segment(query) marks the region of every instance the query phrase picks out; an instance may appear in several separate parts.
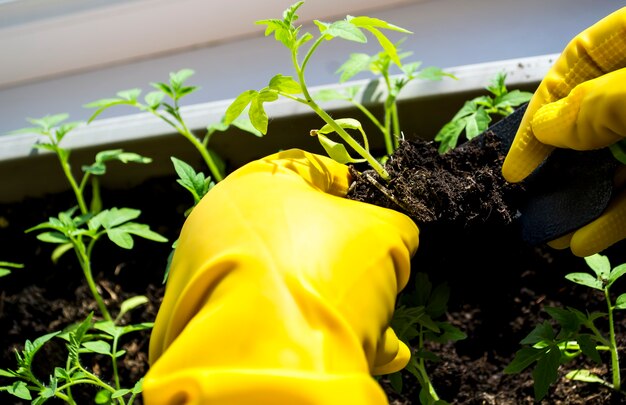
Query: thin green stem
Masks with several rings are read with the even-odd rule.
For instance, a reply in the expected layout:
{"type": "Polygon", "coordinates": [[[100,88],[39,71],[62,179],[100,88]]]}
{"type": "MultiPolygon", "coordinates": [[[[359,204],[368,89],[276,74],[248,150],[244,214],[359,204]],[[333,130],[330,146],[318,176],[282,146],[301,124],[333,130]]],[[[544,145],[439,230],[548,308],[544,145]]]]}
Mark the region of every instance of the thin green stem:
{"type": "Polygon", "coordinates": [[[80,211],[84,215],[88,213],[88,209],[83,196],[82,189],[78,185],[71,171],[71,167],[69,163],[66,158],[63,158],[57,151],[57,156],[61,165],[63,171],[74,193],[78,203],[80,211]]]}
{"type": "Polygon", "coordinates": [[[216,182],[223,180],[223,176],[215,162],[207,150],[206,145],[193,134],[187,127],[181,117],[176,117],[177,121],[179,122],[180,126],[155,110],[150,110],[153,114],[163,120],[174,128],[190,142],[197,149],[210,171],[213,178],[216,182]]]}
{"type": "MultiPolygon", "coordinates": [[[[86,250],[84,245],[81,239],[72,238],[72,243],[89,288],[97,304],[99,309],[105,320],[109,321],[113,320],[104,302],[102,297],[98,291],[97,287],[92,275],[90,256],[86,250]]],[[[89,253],[92,251],[89,248],[89,253]]]]}
{"type": "Polygon", "coordinates": [[[621,388],[621,381],[619,361],[619,357],[615,333],[614,323],[613,316],[613,312],[614,308],[611,302],[608,288],[605,288],[604,291],[608,309],[609,334],[611,359],[612,377],[613,388],[619,391],[621,388]]]}
{"type": "Polygon", "coordinates": [[[113,372],[115,383],[115,385],[118,390],[121,388],[119,375],[118,370],[117,360],[116,356],[118,343],[118,336],[115,336],[112,343],[112,351],[111,349],[112,355],[112,364],[113,372]]]}
{"type": "Polygon", "coordinates": [[[297,50],[292,50],[292,60],[297,73],[301,88],[307,104],[321,118],[339,135],[342,139],[370,164],[370,165],[385,181],[391,177],[381,164],[362,146],[340,126],[333,120],[331,116],[315,103],[310,94],[306,85],[304,74],[307,64],[314,51],[324,38],[320,37],[311,47],[304,59],[302,65],[299,64],[297,58],[297,50]]]}

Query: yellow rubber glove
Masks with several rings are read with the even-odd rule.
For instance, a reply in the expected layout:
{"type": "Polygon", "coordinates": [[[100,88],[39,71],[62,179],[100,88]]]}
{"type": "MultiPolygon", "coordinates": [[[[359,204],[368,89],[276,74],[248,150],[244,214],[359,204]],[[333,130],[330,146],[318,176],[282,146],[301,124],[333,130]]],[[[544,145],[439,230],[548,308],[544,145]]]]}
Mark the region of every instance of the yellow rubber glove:
{"type": "Polygon", "coordinates": [[[410,353],[389,327],[397,294],[407,283],[410,271],[410,259],[418,246],[418,228],[408,217],[395,211],[344,198],[350,183],[348,168],[325,157],[296,150],[289,150],[247,164],[216,185],[194,209],[184,225],[172,263],[164,299],[157,316],[150,342],[150,369],[142,385],[146,405],[173,404],[273,404],[388,404],[384,392],[371,375],[399,371],[409,361],[410,353]]]}
{"type": "MultiPolygon", "coordinates": [[[[511,148],[503,164],[502,174],[509,182],[520,182],[539,166],[555,147],[579,150],[591,150],[608,146],[626,137],[626,7],[611,14],[585,30],[572,39],[538,87],[528,106],[511,148]]],[[[618,195],[611,203],[604,214],[595,221],[550,244],[557,248],[570,248],[575,255],[586,256],[596,253],[626,237],[626,195],[618,195]]]]}

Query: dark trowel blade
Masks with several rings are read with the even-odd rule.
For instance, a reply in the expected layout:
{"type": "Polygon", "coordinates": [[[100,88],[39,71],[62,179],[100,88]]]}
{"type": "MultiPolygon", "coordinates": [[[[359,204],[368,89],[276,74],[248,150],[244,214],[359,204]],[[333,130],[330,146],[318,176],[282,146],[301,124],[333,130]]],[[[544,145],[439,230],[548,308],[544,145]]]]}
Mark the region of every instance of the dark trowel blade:
{"type": "MultiPolygon", "coordinates": [[[[532,245],[537,245],[550,241],[567,234],[596,219],[604,210],[608,204],[613,190],[613,175],[618,163],[607,148],[600,150],[582,152],[557,148],[523,183],[525,191],[519,218],[523,240],[532,245]]],[[[502,150],[505,155],[509,150],[526,108],[525,105],[489,128],[502,142],[502,150]]]]}

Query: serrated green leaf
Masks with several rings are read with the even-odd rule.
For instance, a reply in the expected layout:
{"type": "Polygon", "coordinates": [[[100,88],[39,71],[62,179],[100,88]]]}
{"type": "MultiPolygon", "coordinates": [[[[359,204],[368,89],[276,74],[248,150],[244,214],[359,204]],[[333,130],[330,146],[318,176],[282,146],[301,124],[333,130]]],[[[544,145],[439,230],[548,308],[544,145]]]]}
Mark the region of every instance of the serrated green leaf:
{"type": "Polygon", "coordinates": [[[335,73],[340,74],[340,84],[350,79],[359,73],[370,70],[370,66],[372,62],[372,57],[364,53],[352,53],[347,61],[343,63],[335,73]]]}
{"type": "Polygon", "coordinates": [[[190,69],[182,69],[178,71],[170,73],[169,78],[170,76],[170,82],[171,88],[175,90],[179,90],[187,79],[195,74],[194,70],[190,69]]]}
{"type": "Polygon", "coordinates": [[[541,349],[530,347],[525,347],[517,351],[512,362],[506,366],[503,372],[506,374],[515,374],[519,373],[537,361],[548,351],[548,347],[542,348],[541,349]]]}
{"type": "Polygon", "coordinates": [[[224,122],[229,125],[237,118],[238,118],[245,109],[250,103],[253,99],[257,97],[258,93],[256,90],[247,90],[242,93],[238,96],[235,99],[227,109],[224,118],[224,122]]]}
{"type": "Polygon", "coordinates": [[[290,76],[283,76],[282,74],[278,74],[271,79],[269,83],[269,88],[274,90],[288,94],[298,94],[302,92],[302,89],[299,83],[290,76]]]}
{"type": "Polygon", "coordinates": [[[458,78],[452,74],[446,72],[438,67],[431,66],[423,69],[416,75],[416,78],[424,80],[437,81],[441,81],[445,77],[456,79],[458,78]]]}
{"type": "Polygon", "coordinates": [[[497,98],[497,102],[495,103],[495,107],[499,108],[503,108],[508,106],[512,107],[516,107],[520,105],[529,101],[532,97],[533,93],[527,92],[523,92],[519,90],[513,90],[497,98]]]}
{"type": "Polygon", "coordinates": [[[263,134],[267,134],[269,119],[263,105],[263,101],[259,98],[259,94],[251,100],[249,112],[249,117],[251,122],[254,127],[263,134]]]}
{"type": "Polygon", "coordinates": [[[134,245],[134,241],[131,235],[123,230],[116,228],[108,229],[107,228],[106,232],[109,239],[118,246],[124,249],[131,249],[134,245]]]}
{"type": "Polygon", "coordinates": [[[151,86],[162,92],[166,95],[173,99],[174,99],[174,95],[175,96],[173,91],[168,84],[160,82],[156,82],[154,83],[150,83],[151,86]]]}
{"type": "Polygon", "coordinates": [[[375,28],[371,27],[365,27],[368,31],[374,35],[385,52],[389,57],[397,66],[402,67],[402,64],[398,55],[397,50],[395,46],[382,32],[375,28]]]}
{"type": "Polygon", "coordinates": [[[466,118],[462,118],[446,123],[437,134],[434,139],[440,143],[438,150],[440,154],[446,153],[446,152],[455,148],[458,142],[460,135],[465,127],[466,123],[466,118]]]}
{"type": "Polygon", "coordinates": [[[27,121],[39,127],[44,132],[48,132],[54,127],[58,125],[69,118],[69,114],[65,113],[61,113],[59,114],[49,115],[39,118],[28,118],[27,121]]]}
{"type": "Polygon", "coordinates": [[[157,109],[160,104],[165,96],[164,92],[158,91],[154,91],[147,93],[145,97],[144,98],[145,103],[147,104],[150,109],[157,109]]]}
{"type": "Polygon", "coordinates": [[[536,401],[544,398],[548,391],[550,386],[556,382],[558,378],[558,369],[560,365],[560,352],[558,348],[552,347],[537,361],[537,364],[532,373],[534,384],[534,392],[536,401]]]}
{"type": "Polygon", "coordinates": [[[465,129],[466,133],[466,138],[469,140],[474,138],[484,132],[488,128],[491,118],[487,112],[480,106],[476,111],[476,112],[466,117],[466,125],[465,129]]]}
{"type": "Polygon", "coordinates": [[[117,93],[116,95],[120,98],[127,101],[132,102],[136,102],[137,98],[138,98],[142,91],[142,90],[138,88],[134,88],[132,89],[124,90],[117,93]]]}
{"type": "Polygon", "coordinates": [[[328,39],[339,37],[349,41],[363,43],[367,43],[367,38],[363,32],[357,26],[350,22],[346,20],[341,20],[332,23],[326,27],[322,34],[328,39]]]}
{"type": "Polygon", "coordinates": [[[576,313],[570,310],[557,307],[546,307],[545,310],[553,319],[557,321],[560,326],[568,331],[577,331],[581,324],[579,317],[576,313]]]}
{"type": "Polygon", "coordinates": [[[576,340],[583,354],[587,356],[600,365],[602,362],[602,360],[596,346],[596,342],[594,341],[593,337],[587,334],[580,334],[576,340]]]}
{"type": "Polygon", "coordinates": [[[82,347],[86,348],[91,352],[100,354],[109,355],[111,354],[111,345],[107,342],[100,340],[95,341],[91,341],[82,343],[82,347]]]}

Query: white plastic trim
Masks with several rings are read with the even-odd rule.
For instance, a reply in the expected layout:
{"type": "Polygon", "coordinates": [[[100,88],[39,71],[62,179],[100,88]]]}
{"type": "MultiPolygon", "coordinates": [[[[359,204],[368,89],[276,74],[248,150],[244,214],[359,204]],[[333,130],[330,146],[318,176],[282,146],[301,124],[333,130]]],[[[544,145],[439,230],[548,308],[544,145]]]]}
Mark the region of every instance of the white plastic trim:
{"type": "MultiPolygon", "coordinates": [[[[401,92],[400,101],[436,95],[442,95],[482,89],[492,80],[496,73],[503,71],[507,74],[507,87],[512,88],[520,85],[540,82],[559,55],[552,54],[532,57],[453,67],[444,70],[455,75],[459,80],[445,79],[438,82],[413,81],[401,92]]],[[[73,149],[168,135],[172,134],[171,127],[149,113],[141,113],[119,117],[97,120],[84,127],[78,128],[66,136],[63,141],[65,148],[73,149]]],[[[188,106],[182,108],[183,117],[191,130],[203,130],[210,123],[220,121],[226,109],[232,100],[219,101],[188,106]]],[[[44,150],[34,150],[32,147],[39,137],[34,134],[0,135],[0,161],[23,158],[39,153],[49,153],[44,150]]],[[[269,117],[278,118],[313,113],[305,106],[287,99],[282,99],[265,106],[269,117]]],[[[321,86],[311,89],[312,94],[319,90],[331,88],[338,89],[349,86],[367,84],[369,80],[361,80],[333,86],[321,86]]],[[[322,104],[324,108],[331,111],[352,106],[348,102],[334,101],[322,104]]],[[[381,85],[379,91],[384,97],[384,92],[381,85]]]]}

